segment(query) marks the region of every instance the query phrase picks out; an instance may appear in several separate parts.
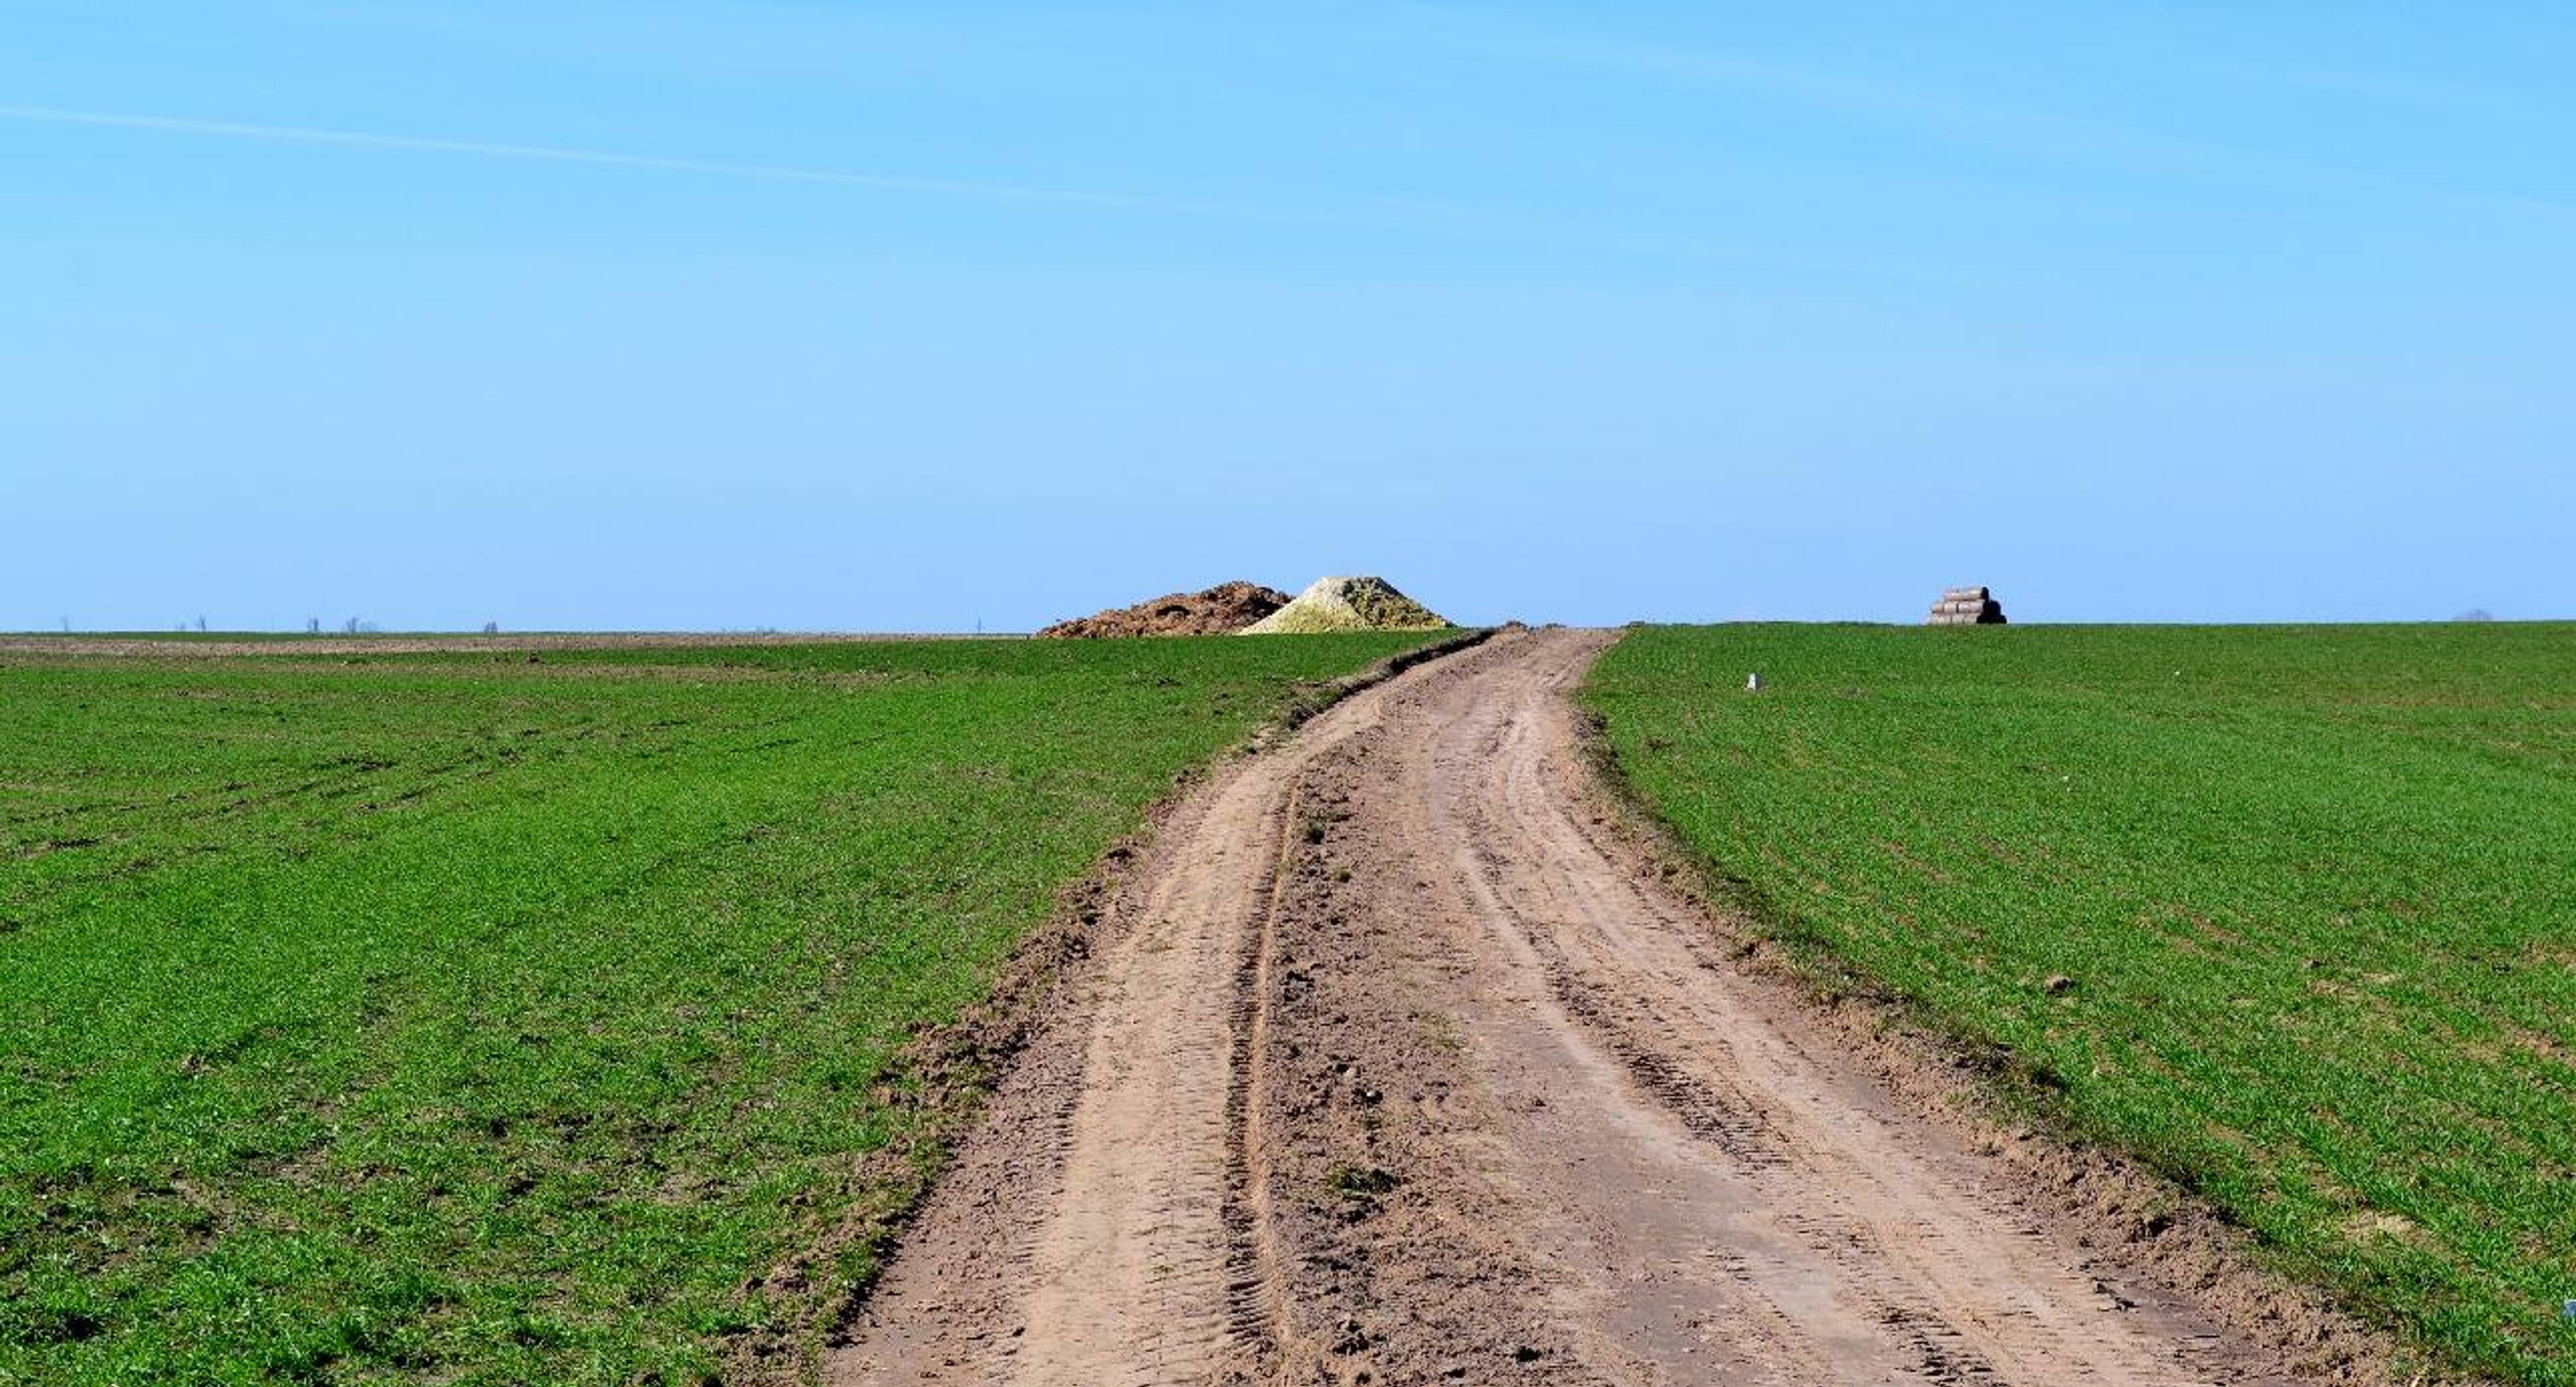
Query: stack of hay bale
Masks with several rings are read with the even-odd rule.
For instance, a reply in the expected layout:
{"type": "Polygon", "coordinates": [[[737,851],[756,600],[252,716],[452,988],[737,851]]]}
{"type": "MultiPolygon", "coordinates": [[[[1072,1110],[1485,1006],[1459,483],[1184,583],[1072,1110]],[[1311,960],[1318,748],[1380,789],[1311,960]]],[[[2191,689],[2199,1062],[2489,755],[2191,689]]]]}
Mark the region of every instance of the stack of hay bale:
{"type": "Polygon", "coordinates": [[[1927,625],[1949,625],[2005,624],[2006,618],[2000,606],[1985,586],[1948,589],[1932,608],[1927,625]]]}

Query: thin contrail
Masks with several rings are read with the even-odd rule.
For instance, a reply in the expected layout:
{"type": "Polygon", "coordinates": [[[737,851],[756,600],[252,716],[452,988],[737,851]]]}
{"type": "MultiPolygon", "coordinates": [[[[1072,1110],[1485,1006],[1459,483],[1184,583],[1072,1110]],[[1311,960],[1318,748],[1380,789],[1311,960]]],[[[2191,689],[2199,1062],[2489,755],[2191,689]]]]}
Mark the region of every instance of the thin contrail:
{"type": "Polygon", "coordinates": [[[1753,268],[1821,269],[1840,274],[1864,272],[1911,280],[1923,278],[1909,267],[1878,266],[1762,253],[1690,239],[1640,239],[1426,203],[1389,204],[1359,211],[1195,200],[1077,188],[914,178],[801,166],[750,163],[329,128],[0,103],[0,121],[162,132],[207,137],[404,151],[878,190],[892,192],[1372,232],[1383,231],[1580,250],[1587,254],[1636,256],[1753,268]]]}
{"type": "Polygon", "coordinates": [[[889,191],[1223,217],[1263,217],[1270,214],[1242,206],[1068,188],[922,179],[797,166],[731,162],[571,148],[405,135],[316,127],[215,120],[65,108],[0,104],[0,120],[176,133],[214,137],[397,150],[852,187],[889,191]]]}

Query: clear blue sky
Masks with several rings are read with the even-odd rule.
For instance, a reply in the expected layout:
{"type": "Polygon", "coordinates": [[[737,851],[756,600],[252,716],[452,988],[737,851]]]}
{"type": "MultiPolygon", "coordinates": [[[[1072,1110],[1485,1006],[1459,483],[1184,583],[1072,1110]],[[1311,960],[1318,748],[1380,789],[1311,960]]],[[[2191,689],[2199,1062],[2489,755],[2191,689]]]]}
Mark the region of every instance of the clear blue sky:
{"type": "Polygon", "coordinates": [[[1238,575],[1292,588],[1323,572],[1379,571],[1458,619],[1915,618],[1945,582],[1987,581],[2024,620],[2576,616],[2576,11],[2560,3],[1457,5],[1160,6],[294,0],[0,0],[0,628],[298,625],[359,615],[390,627],[1005,629],[1238,575]]]}

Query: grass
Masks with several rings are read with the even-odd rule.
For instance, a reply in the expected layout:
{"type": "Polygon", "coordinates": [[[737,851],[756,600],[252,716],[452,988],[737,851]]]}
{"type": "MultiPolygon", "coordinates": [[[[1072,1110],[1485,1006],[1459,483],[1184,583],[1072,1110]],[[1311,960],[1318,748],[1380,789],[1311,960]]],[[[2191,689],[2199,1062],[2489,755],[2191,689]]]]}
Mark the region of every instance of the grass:
{"type": "Polygon", "coordinates": [[[1587,692],[1628,780],[1708,861],[1714,881],[1811,962],[1870,978],[1971,1041],[2005,1047],[2028,1100],[2069,1129],[2144,1157],[2252,1228],[2284,1268],[2330,1285],[2454,1365],[2532,1384],[2576,1385],[2576,1331],[2559,1309],[2576,1289],[2576,628],[2566,624],[2381,627],[1916,629],[1766,626],[1640,629],[1603,658],[1587,692]]]}
{"type": "Polygon", "coordinates": [[[804,1289],[752,1288],[757,1274],[822,1240],[869,1193],[855,1172],[920,1118],[873,1088],[909,1034],[957,1015],[1054,899],[1186,768],[1237,742],[1309,681],[1341,674],[1426,639],[1412,633],[1280,640],[971,641],[332,658],[0,658],[0,1383],[684,1382],[714,1372],[730,1344],[795,1327],[867,1269],[862,1246],[804,1289]]]}

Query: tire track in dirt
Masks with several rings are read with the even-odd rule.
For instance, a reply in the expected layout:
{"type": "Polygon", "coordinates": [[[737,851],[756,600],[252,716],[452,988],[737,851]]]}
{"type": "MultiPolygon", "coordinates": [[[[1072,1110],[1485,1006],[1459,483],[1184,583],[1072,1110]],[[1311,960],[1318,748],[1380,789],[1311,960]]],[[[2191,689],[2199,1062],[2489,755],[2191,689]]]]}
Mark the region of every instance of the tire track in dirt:
{"type": "Polygon", "coordinates": [[[1097,957],[1078,996],[999,1091],[981,1134],[961,1156],[828,1368],[833,1383],[988,1382],[1103,1385],[1204,1382],[1254,1372],[1275,1350],[1275,1255],[1265,1244],[1267,1189],[1252,1142],[1268,917],[1293,831],[1296,780],[1314,757],[1374,722],[1384,686],[1356,693],[1311,719],[1280,748],[1241,763],[1176,815],[1157,838],[1143,899],[1112,907],[1123,933],[1097,957]]]}
{"type": "Polygon", "coordinates": [[[1734,969],[1698,909],[1633,871],[1596,827],[1566,694],[1610,636],[1552,630],[1505,636],[1356,695],[1218,780],[1167,825],[1122,927],[1013,1075],[828,1368],[834,1383],[1745,1383],[2158,1384],[2292,1380],[2270,1350],[2225,1339],[2192,1304],[2112,1275],[1950,1129],[1891,1101],[1782,988],[1734,969]]]}
{"type": "Polygon", "coordinates": [[[1515,1004],[1467,1008],[1505,1087],[1525,1084],[1552,1107],[1553,1140],[1530,1142],[1522,1174],[1561,1214],[1548,1236],[1556,1262],[1571,1269],[1557,1297],[1566,1319],[1590,1335],[1589,1353],[1637,1381],[1694,1381],[1712,1355],[1736,1360],[1729,1376],[1755,1381],[2178,1383],[2244,1377],[2247,1363],[2210,1353],[2211,1331],[2176,1303],[2116,1297],[2069,1249],[2051,1243],[1947,1135],[1908,1119],[1833,1056],[1806,1043],[1797,1023],[1710,957],[1708,932],[1693,910],[1633,878],[1590,832],[1566,693],[1604,641],[1565,633],[1532,643],[1510,677],[1436,712],[1433,747],[1416,783],[1491,948],[1493,986],[1515,1004]],[[1563,1083],[1608,1067],[1625,1082],[1563,1083]],[[1709,1260],[1731,1260],[1724,1278],[1701,1273],[1709,1260]]]}

